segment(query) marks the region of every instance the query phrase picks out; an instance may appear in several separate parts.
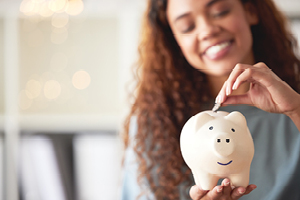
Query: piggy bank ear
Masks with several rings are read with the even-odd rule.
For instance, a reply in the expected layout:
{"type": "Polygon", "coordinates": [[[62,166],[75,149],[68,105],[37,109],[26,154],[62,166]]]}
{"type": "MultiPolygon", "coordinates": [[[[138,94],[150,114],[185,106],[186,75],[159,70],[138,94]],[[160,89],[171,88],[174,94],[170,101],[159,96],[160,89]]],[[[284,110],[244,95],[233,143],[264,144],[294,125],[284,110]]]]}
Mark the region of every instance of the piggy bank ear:
{"type": "Polygon", "coordinates": [[[200,129],[203,125],[210,121],[214,119],[214,117],[213,117],[207,113],[203,112],[199,113],[193,117],[194,119],[194,130],[195,132],[200,129]]]}
{"type": "Polygon", "coordinates": [[[243,127],[247,126],[246,117],[245,119],[244,115],[243,115],[239,112],[235,111],[233,112],[232,112],[225,117],[225,119],[229,120],[238,125],[243,127]]]}

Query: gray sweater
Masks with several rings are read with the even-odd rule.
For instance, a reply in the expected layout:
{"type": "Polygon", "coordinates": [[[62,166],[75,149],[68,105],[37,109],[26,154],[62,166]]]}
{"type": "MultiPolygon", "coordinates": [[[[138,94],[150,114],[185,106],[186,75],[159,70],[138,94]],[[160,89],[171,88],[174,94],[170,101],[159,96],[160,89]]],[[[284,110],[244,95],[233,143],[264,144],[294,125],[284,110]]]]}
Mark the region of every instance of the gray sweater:
{"type": "MultiPolygon", "coordinates": [[[[254,184],[257,185],[257,189],[241,198],[241,200],[300,200],[300,133],[292,121],[286,116],[282,114],[274,114],[263,111],[255,107],[244,105],[239,105],[237,106],[227,106],[220,109],[227,112],[238,111],[242,113],[246,117],[248,126],[254,140],[255,154],[251,165],[250,176],[250,184],[254,184]]],[[[130,146],[126,151],[125,164],[123,170],[122,192],[121,199],[124,200],[134,200],[140,193],[141,189],[137,182],[137,164],[135,161],[135,154],[132,148],[130,146]]],[[[136,120],[133,118],[130,127],[130,136],[133,142],[137,127],[136,120]]],[[[144,188],[148,192],[148,196],[140,199],[154,199],[149,189],[148,191],[145,183],[144,188]]],[[[188,192],[187,190],[183,190],[180,192],[188,192]]]]}

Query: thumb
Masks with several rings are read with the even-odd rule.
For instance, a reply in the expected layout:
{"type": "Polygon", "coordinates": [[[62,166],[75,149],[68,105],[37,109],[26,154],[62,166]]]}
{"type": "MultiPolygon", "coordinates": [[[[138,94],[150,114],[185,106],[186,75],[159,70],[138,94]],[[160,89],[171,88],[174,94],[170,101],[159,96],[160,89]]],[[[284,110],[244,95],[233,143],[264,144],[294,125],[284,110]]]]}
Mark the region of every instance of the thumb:
{"type": "Polygon", "coordinates": [[[194,200],[199,200],[203,197],[205,196],[208,191],[209,190],[204,190],[200,189],[197,185],[193,185],[195,186],[192,186],[189,193],[190,193],[190,197],[194,200]]]}

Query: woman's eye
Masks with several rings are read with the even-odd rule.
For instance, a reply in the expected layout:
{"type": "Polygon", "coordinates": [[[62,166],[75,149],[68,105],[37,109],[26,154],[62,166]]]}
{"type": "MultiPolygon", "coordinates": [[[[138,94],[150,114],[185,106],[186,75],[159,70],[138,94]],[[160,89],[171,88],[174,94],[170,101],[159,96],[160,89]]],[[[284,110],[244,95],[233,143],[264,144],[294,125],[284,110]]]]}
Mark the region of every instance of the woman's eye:
{"type": "Polygon", "coordinates": [[[230,11],[231,10],[226,10],[224,11],[223,11],[212,14],[213,17],[216,18],[222,17],[227,15],[230,11]]]}
{"type": "Polygon", "coordinates": [[[194,25],[191,25],[181,31],[183,33],[188,33],[194,29],[194,25]]]}

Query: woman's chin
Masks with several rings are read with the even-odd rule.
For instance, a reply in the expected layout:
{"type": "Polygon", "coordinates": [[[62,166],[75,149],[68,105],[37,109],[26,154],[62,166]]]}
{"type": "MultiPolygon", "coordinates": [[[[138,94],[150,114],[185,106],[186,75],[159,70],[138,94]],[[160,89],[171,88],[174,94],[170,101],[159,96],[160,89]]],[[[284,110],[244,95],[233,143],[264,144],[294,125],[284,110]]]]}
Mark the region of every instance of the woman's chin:
{"type": "Polygon", "coordinates": [[[227,77],[228,77],[232,70],[232,68],[227,70],[225,69],[218,69],[214,68],[216,69],[204,69],[206,70],[201,69],[200,71],[209,76],[222,77],[226,76],[227,77]]]}

